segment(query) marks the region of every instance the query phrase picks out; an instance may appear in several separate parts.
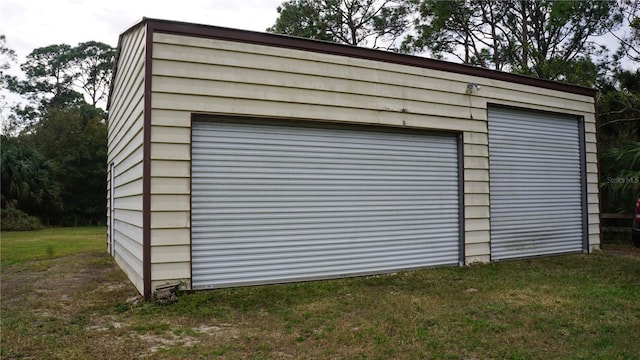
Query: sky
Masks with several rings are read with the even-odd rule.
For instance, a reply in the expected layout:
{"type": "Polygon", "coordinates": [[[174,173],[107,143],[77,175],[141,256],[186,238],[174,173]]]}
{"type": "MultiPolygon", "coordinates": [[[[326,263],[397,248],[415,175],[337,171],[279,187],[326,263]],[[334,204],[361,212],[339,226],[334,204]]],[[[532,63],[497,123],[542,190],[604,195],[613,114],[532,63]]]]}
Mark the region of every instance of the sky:
{"type": "Polygon", "coordinates": [[[190,22],[259,31],[263,31],[274,23],[277,17],[277,7],[285,0],[105,0],[0,0],[0,33],[6,36],[7,46],[17,52],[19,64],[34,48],[63,43],[73,46],[90,40],[103,42],[116,47],[119,34],[144,17],[190,22]]]}

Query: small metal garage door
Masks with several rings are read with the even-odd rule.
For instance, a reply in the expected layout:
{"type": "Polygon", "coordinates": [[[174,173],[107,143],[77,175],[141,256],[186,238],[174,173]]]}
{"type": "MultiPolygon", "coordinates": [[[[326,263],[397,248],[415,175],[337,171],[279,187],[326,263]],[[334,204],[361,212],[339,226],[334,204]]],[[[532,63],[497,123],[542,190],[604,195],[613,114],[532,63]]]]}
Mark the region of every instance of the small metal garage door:
{"type": "Polygon", "coordinates": [[[195,289],[285,282],[387,272],[396,270],[459,263],[459,185],[457,140],[456,136],[443,136],[384,131],[366,128],[294,126],[290,124],[259,124],[247,122],[195,121],[192,128],[192,284],[195,289]]]}
{"type": "Polygon", "coordinates": [[[581,251],[583,247],[583,194],[580,122],[574,117],[520,110],[497,108],[490,108],[488,116],[490,174],[491,252],[493,260],[581,251]]]}

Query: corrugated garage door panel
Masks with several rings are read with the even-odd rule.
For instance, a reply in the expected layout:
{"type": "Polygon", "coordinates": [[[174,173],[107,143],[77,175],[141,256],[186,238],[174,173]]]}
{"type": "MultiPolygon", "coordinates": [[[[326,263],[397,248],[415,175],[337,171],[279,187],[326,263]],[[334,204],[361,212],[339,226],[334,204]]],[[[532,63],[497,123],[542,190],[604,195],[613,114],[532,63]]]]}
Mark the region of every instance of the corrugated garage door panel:
{"type": "Polygon", "coordinates": [[[581,155],[579,121],[573,117],[511,109],[491,108],[489,112],[489,137],[491,224],[491,245],[492,259],[496,260],[550,254],[581,251],[583,246],[581,155]]]}
{"type": "Polygon", "coordinates": [[[457,140],[455,136],[436,136],[339,128],[328,128],[242,123],[197,121],[193,123],[192,156],[192,279],[194,288],[206,288],[282,282],[374,273],[436,265],[455,264],[459,262],[459,236],[457,140]]]}

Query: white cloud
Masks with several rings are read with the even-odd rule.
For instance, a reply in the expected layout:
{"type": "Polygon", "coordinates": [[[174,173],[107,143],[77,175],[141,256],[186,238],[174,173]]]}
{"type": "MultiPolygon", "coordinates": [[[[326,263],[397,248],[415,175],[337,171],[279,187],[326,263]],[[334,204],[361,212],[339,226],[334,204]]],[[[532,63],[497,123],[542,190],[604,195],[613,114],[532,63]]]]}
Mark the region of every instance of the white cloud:
{"type": "Polygon", "coordinates": [[[238,0],[158,0],[152,1],[142,0],[3,0],[0,6],[0,33],[7,36],[7,46],[15,50],[21,60],[35,48],[55,44],[65,43],[73,46],[81,42],[92,40],[101,41],[116,47],[119,34],[143,17],[147,17],[190,22],[259,31],[263,31],[274,23],[277,17],[277,7],[283,0],[246,1],[238,0]]]}

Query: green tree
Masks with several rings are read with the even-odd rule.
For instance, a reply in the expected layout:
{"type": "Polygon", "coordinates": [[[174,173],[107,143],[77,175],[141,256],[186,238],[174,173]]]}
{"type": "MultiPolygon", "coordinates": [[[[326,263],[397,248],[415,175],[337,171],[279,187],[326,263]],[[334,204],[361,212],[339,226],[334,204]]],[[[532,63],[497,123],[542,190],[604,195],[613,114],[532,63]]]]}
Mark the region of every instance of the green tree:
{"type": "Polygon", "coordinates": [[[71,60],[71,66],[73,74],[73,83],[77,89],[81,89],[90,105],[96,107],[99,101],[104,100],[108,94],[115,55],[115,49],[104,43],[93,41],[78,44],[73,50],[71,60]]]}
{"type": "Polygon", "coordinates": [[[105,99],[108,92],[115,54],[115,49],[108,45],[100,42],[91,41],[82,43],[75,47],[64,44],[58,44],[34,49],[20,66],[26,77],[23,81],[15,77],[6,77],[8,88],[12,91],[22,95],[30,102],[26,105],[14,107],[14,113],[23,127],[29,127],[38,121],[50,107],[63,108],[69,106],[80,106],[87,98],[90,105],[96,107],[100,101],[105,99]]]}
{"type": "Polygon", "coordinates": [[[566,81],[578,81],[584,85],[595,85],[598,65],[607,59],[607,49],[597,44],[594,39],[620,24],[622,20],[620,9],[616,1],[503,0],[463,0],[444,2],[433,0],[422,0],[419,5],[420,13],[416,35],[408,37],[403,44],[407,50],[417,51],[428,49],[438,57],[455,56],[464,63],[514,72],[546,79],[566,81]]]}
{"type": "Polygon", "coordinates": [[[108,92],[115,52],[109,45],[89,40],[74,47],[65,44],[53,45],[33,50],[21,67],[27,78],[5,77],[9,89],[22,95],[30,102],[26,106],[14,106],[12,115],[17,131],[10,133],[17,141],[41,156],[51,166],[52,180],[57,185],[59,202],[63,206],[46,210],[38,208],[41,203],[36,203],[28,212],[39,215],[47,212],[53,224],[70,225],[104,223],[106,188],[106,152],[107,146],[106,113],[97,106],[105,97],[108,92]]]}
{"type": "Polygon", "coordinates": [[[598,101],[598,132],[601,196],[603,213],[622,212],[633,212],[633,200],[640,189],[640,69],[634,72],[628,71],[619,71],[609,81],[601,86],[598,101]]]}
{"type": "Polygon", "coordinates": [[[13,110],[19,127],[28,128],[36,123],[49,106],[63,107],[69,105],[77,104],[82,101],[82,95],[72,88],[74,76],[70,66],[74,55],[72,47],[66,44],[60,44],[34,49],[27,57],[25,62],[20,65],[21,69],[25,74],[26,80],[20,80],[16,77],[8,77],[8,86],[10,90],[23,96],[30,102],[25,105],[17,104],[13,110]]]}
{"type": "Polygon", "coordinates": [[[59,221],[65,225],[105,223],[106,169],[107,130],[100,110],[85,104],[80,106],[60,108],[50,108],[45,115],[34,127],[32,132],[24,137],[31,145],[55,166],[55,178],[61,188],[61,199],[64,205],[64,209],[60,214],[59,221]]]}
{"type": "Polygon", "coordinates": [[[4,91],[9,87],[10,76],[5,72],[10,69],[12,64],[16,62],[17,58],[15,51],[7,47],[5,35],[0,35],[0,121],[2,121],[2,128],[0,129],[0,133],[5,133],[11,130],[9,119],[5,119],[5,111],[9,108],[4,91]]]}
{"type": "Polygon", "coordinates": [[[70,94],[74,75],[71,70],[71,61],[74,55],[72,47],[66,44],[59,44],[35,49],[27,56],[26,61],[21,66],[22,71],[26,74],[26,81],[16,81],[14,86],[17,91],[31,100],[37,103],[44,101],[44,99],[58,98],[60,99],[70,94]]]}
{"type": "Polygon", "coordinates": [[[7,47],[6,42],[6,35],[0,35],[0,86],[4,88],[8,86],[7,81],[7,74],[4,72],[11,67],[11,63],[16,62],[17,58],[15,51],[7,47]]]}
{"type": "Polygon", "coordinates": [[[266,30],[272,32],[345,44],[391,50],[399,50],[399,41],[410,28],[411,24],[410,15],[412,14],[408,5],[398,0],[291,0],[283,3],[278,9],[279,16],[274,25],[266,30]]]}
{"type": "Polygon", "coordinates": [[[2,208],[12,207],[26,212],[30,214],[47,217],[54,212],[61,209],[60,188],[55,178],[54,165],[31,147],[17,139],[1,136],[2,147],[1,158],[1,180],[2,208]]]}
{"type": "Polygon", "coordinates": [[[507,60],[506,50],[509,47],[507,29],[499,24],[510,10],[508,6],[486,0],[460,1],[447,1],[425,0],[418,3],[420,16],[416,21],[416,34],[408,36],[404,41],[405,52],[420,52],[428,49],[434,57],[441,58],[447,56],[453,56],[463,63],[502,70],[507,60]]]}
{"type": "Polygon", "coordinates": [[[602,208],[604,213],[614,213],[623,212],[632,213],[633,209],[635,196],[640,188],[640,141],[623,143],[617,146],[609,147],[602,151],[600,155],[601,173],[602,208]]]}
{"type": "Polygon", "coordinates": [[[626,57],[628,59],[634,62],[640,62],[640,0],[622,0],[622,14],[624,21],[628,26],[628,31],[618,35],[612,28],[611,34],[617,38],[620,44],[619,48],[615,55],[615,59],[619,60],[626,57]]]}
{"type": "Polygon", "coordinates": [[[334,41],[328,30],[327,25],[321,18],[320,14],[314,6],[313,0],[293,0],[285,2],[277,8],[279,16],[273,26],[267,29],[267,31],[277,33],[291,35],[306,38],[328,41],[334,41]]]}

